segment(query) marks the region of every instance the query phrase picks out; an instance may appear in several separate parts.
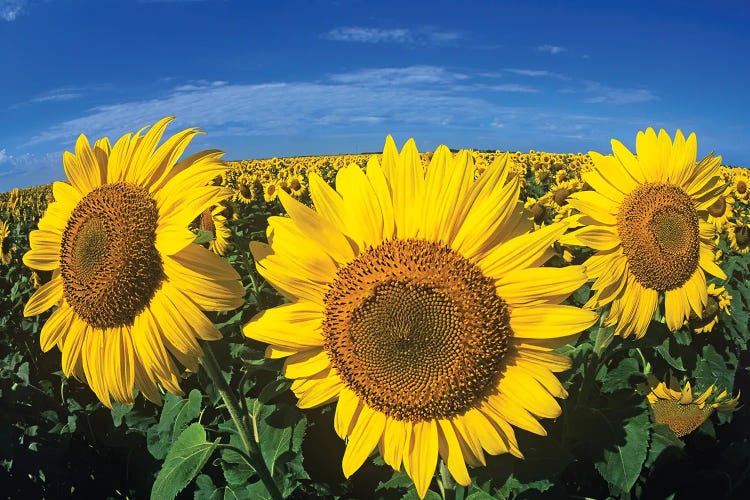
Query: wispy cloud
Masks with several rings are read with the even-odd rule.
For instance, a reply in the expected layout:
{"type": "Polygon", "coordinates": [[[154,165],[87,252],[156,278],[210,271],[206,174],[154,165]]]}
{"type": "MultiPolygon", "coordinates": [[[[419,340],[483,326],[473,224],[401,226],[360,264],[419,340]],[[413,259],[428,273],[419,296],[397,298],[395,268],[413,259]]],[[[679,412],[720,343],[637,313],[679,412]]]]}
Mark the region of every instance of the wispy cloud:
{"type": "Polygon", "coordinates": [[[556,55],[567,51],[568,49],[564,47],[552,45],[545,44],[537,47],[537,51],[548,53],[552,55],[556,55]]]}
{"type": "Polygon", "coordinates": [[[414,66],[405,68],[378,68],[331,75],[323,82],[268,83],[248,85],[219,82],[190,83],[176,87],[160,98],[95,107],[81,117],[56,124],[32,137],[24,146],[53,142],[66,145],[81,132],[93,137],[116,137],[129,130],[137,129],[164,116],[175,115],[179,117],[178,126],[200,124],[215,135],[229,129],[243,128],[246,135],[299,133],[314,131],[324,123],[332,133],[353,124],[361,126],[385,121],[419,127],[454,124],[479,126],[488,123],[498,107],[477,92],[463,91],[457,84],[471,77],[444,68],[428,66],[414,66]]]}
{"type": "Polygon", "coordinates": [[[421,27],[413,29],[405,28],[377,28],[357,26],[350,26],[346,27],[338,27],[320,35],[324,39],[343,42],[372,43],[389,43],[423,45],[441,45],[453,43],[463,38],[461,32],[449,31],[442,31],[432,27],[421,27]]]}
{"type": "Polygon", "coordinates": [[[68,101],[80,98],[87,94],[101,90],[105,86],[92,86],[84,87],[62,87],[44,92],[31,97],[24,101],[11,105],[10,108],[15,109],[30,105],[47,103],[68,101]]]}
{"type": "Polygon", "coordinates": [[[569,77],[561,74],[545,70],[525,69],[512,68],[508,68],[504,71],[514,74],[522,76],[530,77],[534,78],[543,77],[553,78],[561,80],[569,80],[569,77]]]}
{"type": "Polygon", "coordinates": [[[659,97],[649,90],[644,88],[618,88],[609,86],[593,81],[584,81],[584,87],[583,92],[585,96],[582,101],[588,103],[625,104],[629,104],[645,102],[657,100],[659,97]]]}
{"type": "Polygon", "coordinates": [[[27,153],[17,156],[6,153],[6,149],[1,149],[0,154],[0,192],[4,192],[16,187],[25,187],[39,185],[41,178],[45,183],[49,180],[62,179],[64,175],[61,158],[63,152],[55,152],[38,155],[27,153]]]}
{"type": "Polygon", "coordinates": [[[376,68],[359,70],[351,72],[330,75],[330,80],[337,83],[376,86],[391,85],[396,86],[400,85],[447,84],[468,79],[469,75],[453,72],[443,67],[424,65],[418,65],[401,68],[376,68]]]}
{"type": "Polygon", "coordinates": [[[23,0],[0,0],[0,18],[8,22],[12,22],[24,11],[25,3],[23,0]]]}
{"type": "Polygon", "coordinates": [[[523,93],[538,93],[542,91],[538,88],[525,85],[517,84],[500,84],[498,85],[488,85],[481,87],[488,90],[500,92],[523,93]]]}

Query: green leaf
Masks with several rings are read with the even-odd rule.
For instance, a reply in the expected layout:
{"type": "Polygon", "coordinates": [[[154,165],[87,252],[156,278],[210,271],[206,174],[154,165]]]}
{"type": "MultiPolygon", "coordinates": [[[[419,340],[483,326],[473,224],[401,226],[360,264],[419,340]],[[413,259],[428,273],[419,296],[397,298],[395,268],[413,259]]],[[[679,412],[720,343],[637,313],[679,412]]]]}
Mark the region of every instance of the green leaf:
{"type": "Polygon", "coordinates": [[[115,427],[119,427],[122,423],[123,417],[130,412],[134,405],[126,405],[117,403],[113,403],[111,411],[112,416],[115,427]]]}
{"type": "Polygon", "coordinates": [[[215,236],[213,232],[201,230],[199,229],[195,239],[193,243],[201,245],[215,240],[215,236]]]}
{"type": "Polygon", "coordinates": [[[651,468],[661,453],[668,448],[673,447],[679,449],[683,448],[684,444],[667,425],[654,423],[651,430],[651,438],[648,451],[647,458],[644,463],[644,468],[651,468]]]}
{"type": "Polygon", "coordinates": [[[532,482],[525,483],[520,481],[517,477],[511,474],[501,488],[496,492],[504,498],[515,498],[520,494],[532,490],[542,492],[542,493],[548,490],[554,485],[550,480],[546,479],[537,480],[532,482]]]}
{"type": "Polygon", "coordinates": [[[389,480],[385,482],[380,482],[377,487],[375,491],[380,491],[385,489],[408,488],[413,486],[413,482],[409,476],[403,472],[394,472],[389,480]]]}
{"type": "Polygon", "coordinates": [[[263,403],[266,404],[273,400],[278,395],[290,389],[292,381],[284,377],[269,383],[263,388],[258,396],[258,400],[263,403]]]}
{"type": "Polygon", "coordinates": [[[725,389],[730,391],[733,386],[735,369],[727,363],[720,353],[710,344],[704,346],[701,355],[701,360],[697,365],[694,374],[698,387],[705,391],[709,386],[715,384],[721,390],[725,389]]]}
{"type": "Polygon", "coordinates": [[[179,492],[185,488],[200,471],[208,460],[218,445],[219,438],[212,443],[207,441],[205,429],[198,423],[194,423],[184,430],[179,436],[170,449],[163,465],[155,480],[151,493],[151,500],[174,499],[179,492]]]}
{"type": "Polygon", "coordinates": [[[29,362],[27,361],[21,364],[16,372],[16,376],[21,380],[23,386],[29,386],[29,362]]]}
{"type": "Polygon", "coordinates": [[[190,392],[187,400],[171,394],[167,394],[158,424],[150,428],[147,433],[147,449],[158,460],[164,459],[170,447],[180,433],[194,420],[200,415],[202,397],[200,392],[195,389],[190,392]]]}
{"type": "Polygon", "coordinates": [[[630,380],[631,376],[641,373],[639,365],[636,359],[628,357],[623,359],[618,365],[607,373],[602,380],[602,385],[601,390],[605,393],[611,393],[621,389],[631,389],[633,385],[630,380]]]}
{"type": "MultiPolygon", "coordinates": [[[[638,478],[647,455],[648,445],[648,430],[651,426],[648,413],[644,411],[627,419],[623,429],[625,433],[625,443],[614,443],[613,448],[605,448],[603,452],[603,459],[596,462],[595,466],[604,479],[624,493],[629,492],[638,478]]],[[[619,427],[622,423],[615,421],[610,421],[610,425],[619,427]]]]}
{"type": "Polygon", "coordinates": [[[222,499],[221,490],[217,489],[210,477],[205,474],[199,474],[195,481],[196,487],[194,494],[194,500],[217,500],[222,499]]]}
{"type": "Polygon", "coordinates": [[[681,371],[685,371],[685,368],[683,364],[682,360],[679,355],[670,351],[671,337],[667,337],[662,344],[656,347],[656,350],[669,365],[677,370],[681,371]]]}

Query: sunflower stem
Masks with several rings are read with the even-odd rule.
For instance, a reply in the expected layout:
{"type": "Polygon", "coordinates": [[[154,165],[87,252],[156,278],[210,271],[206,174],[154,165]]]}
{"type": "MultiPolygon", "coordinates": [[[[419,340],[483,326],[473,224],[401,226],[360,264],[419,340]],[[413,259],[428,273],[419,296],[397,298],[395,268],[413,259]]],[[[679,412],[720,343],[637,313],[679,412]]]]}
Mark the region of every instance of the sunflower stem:
{"type": "Polygon", "coordinates": [[[252,438],[244,421],[237,396],[232,392],[224,377],[209,342],[202,343],[204,354],[201,360],[202,365],[216,387],[230,413],[247,453],[251,465],[263,483],[271,497],[275,500],[279,500],[283,498],[263,458],[258,441],[252,438]]]}

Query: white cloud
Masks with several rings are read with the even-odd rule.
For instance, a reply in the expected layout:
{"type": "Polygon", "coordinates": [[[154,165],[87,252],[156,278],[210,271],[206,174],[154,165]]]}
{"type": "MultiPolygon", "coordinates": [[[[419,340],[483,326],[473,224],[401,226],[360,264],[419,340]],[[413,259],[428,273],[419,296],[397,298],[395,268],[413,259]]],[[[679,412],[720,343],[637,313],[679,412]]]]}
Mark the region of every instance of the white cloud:
{"type": "Polygon", "coordinates": [[[537,46],[537,50],[541,52],[545,52],[554,55],[562,53],[567,51],[567,48],[559,46],[548,45],[537,46]]]}
{"type": "Polygon", "coordinates": [[[0,192],[5,192],[17,187],[21,188],[37,185],[55,180],[64,178],[64,173],[62,165],[62,152],[53,152],[39,155],[28,153],[18,156],[7,154],[4,149],[0,151],[0,192]]]}
{"type": "Polygon", "coordinates": [[[584,86],[583,93],[588,95],[583,98],[583,102],[590,103],[625,104],[630,104],[657,100],[658,98],[654,93],[647,89],[643,88],[618,88],[612,87],[593,81],[585,81],[584,86]]]}
{"type": "Polygon", "coordinates": [[[419,45],[442,45],[456,42],[463,38],[462,33],[451,31],[442,31],[432,27],[419,27],[414,29],[400,28],[394,28],[388,29],[357,26],[350,26],[346,27],[338,27],[320,35],[324,39],[343,42],[412,44],[419,45]]]}
{"type": "Polygon", "coordinates": [[[438,84],[448,84],[460,80],[465,80],[470,77],[464,74],[452,72],[442,67],[423,65],[419,65],[402,68],[380,68],[366,69],[345,73],[334,74],[329,77],[331,81],[344,84],[360,84],[370,86],[397,85],[438,84]]]}
{"type": "Polygon", "coordinates": [[[524,85],[516,84],[501,84],[497,85],[489,85],[482,87],[489,90],[501,92],[524,93],[538,93],[541,91],[537,88],[533,87],[524,85]]]}
{"type": "Polygon", "coordinates": [[[387,29],[356,27],[340,27],[332,30],[322,35],[322,38],[334,41],[370,43],[379,43],[383,42],[390,43],[407,43],[412,41],[412,37],[411,32],[407,29],[387,29]]]}
{"type": "Polygon", "coordinates": [[[20,0],[0,0],[0,18],[6,21],[11,22],[15,20],[24,10],[24,1],[20,0]]]}
{"type": "Polygon", "coordinates": [[[457,124],[478,126],[489,122],[498,106],[487,100],[474,89],[461,89],[455,84],[471,77],[444,68],[428,66],[414,66],[406,68],[379,68],[332,75],[324,82],[303,82],[217,85],[213,82],[192,83],[174,88],[161,98],[101,106],[92,109],[83,116],[53,125],[28,140],[24,146],[52,142],[68,147],[81,132],[91,138],[105,136],[112,138],[154,122],[164,116],[174,115],[178,117],[176,126],[193,126],[197,124],[216,135],[230,128],[235,131],[243,127],[246,135],[281,134],[317,132],[321,125],[327,125],[329,134],[352,125],[367,127],[383,122],[407,124],[412,127],[457,124]]]}
{"type": "Polygon", "coordinates": [[[506,71],[514,74],[523,76],[536,78],[537,77],[545,77],[554,78],[562,80],[568,80],[569,78],[561,74],[545,70],[524,69],[512,68],[508,68],[506,71]]]}

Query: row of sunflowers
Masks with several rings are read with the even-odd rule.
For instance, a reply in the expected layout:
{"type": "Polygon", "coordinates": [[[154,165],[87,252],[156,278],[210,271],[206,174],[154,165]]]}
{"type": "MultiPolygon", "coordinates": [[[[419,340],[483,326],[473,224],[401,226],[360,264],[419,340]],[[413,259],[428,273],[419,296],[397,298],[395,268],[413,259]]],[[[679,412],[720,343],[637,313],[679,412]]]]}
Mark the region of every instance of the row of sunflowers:
{"type": "MultiPolygon", "coordinates": [[[[162,141],[169,118],[115,141],[78,138],[74,152],[62,156],[67,182],[0,195],[3,295],[3,388],[32,412],[58,392],[92,390],[95,400],[38,412],[46,417],[31,434],[19,413],[11,452],[40,432],[75,435],[77,418],[110,412],[108,437],[124,424],[131,439],[144,439],[157,467],[144,481],[154,498],[173,497],[192,483],[196,495],[282,498],[291,495],[476,498],[542,493],[593,496],[658,494],[670,456],[691,457],[685,445],[697,431],[719,443],[722,431],[741,437],[716,467],[732,467],[750,454],[738,387],[747,382],[750,222],[747,169],[721,166],[721,157],[697,158],[697,138],[650,129],[637,134],[635,154],[614,139],[610,155],[452,151],[444,146],[422,154],[411,139],[399,150],[390,136],[381,154],[308,157],[223,162],[215,149],[179,159],[198,129],[186,129],[162,141]],[[42,371],[54,357],[62,370],[51,382],[42,371]],[[341,460],[338,473],[320,465],[341,460]],[[720,426],[715,429],[709,417],[717,411],[720,426]]],[[[21,485],[50,493],[46,475],[24,474],[15,456],[3,459],[4,470],[21,485]]],[[[749,487],[750,470],[730,473],[729,494],[749,487]]]]}

